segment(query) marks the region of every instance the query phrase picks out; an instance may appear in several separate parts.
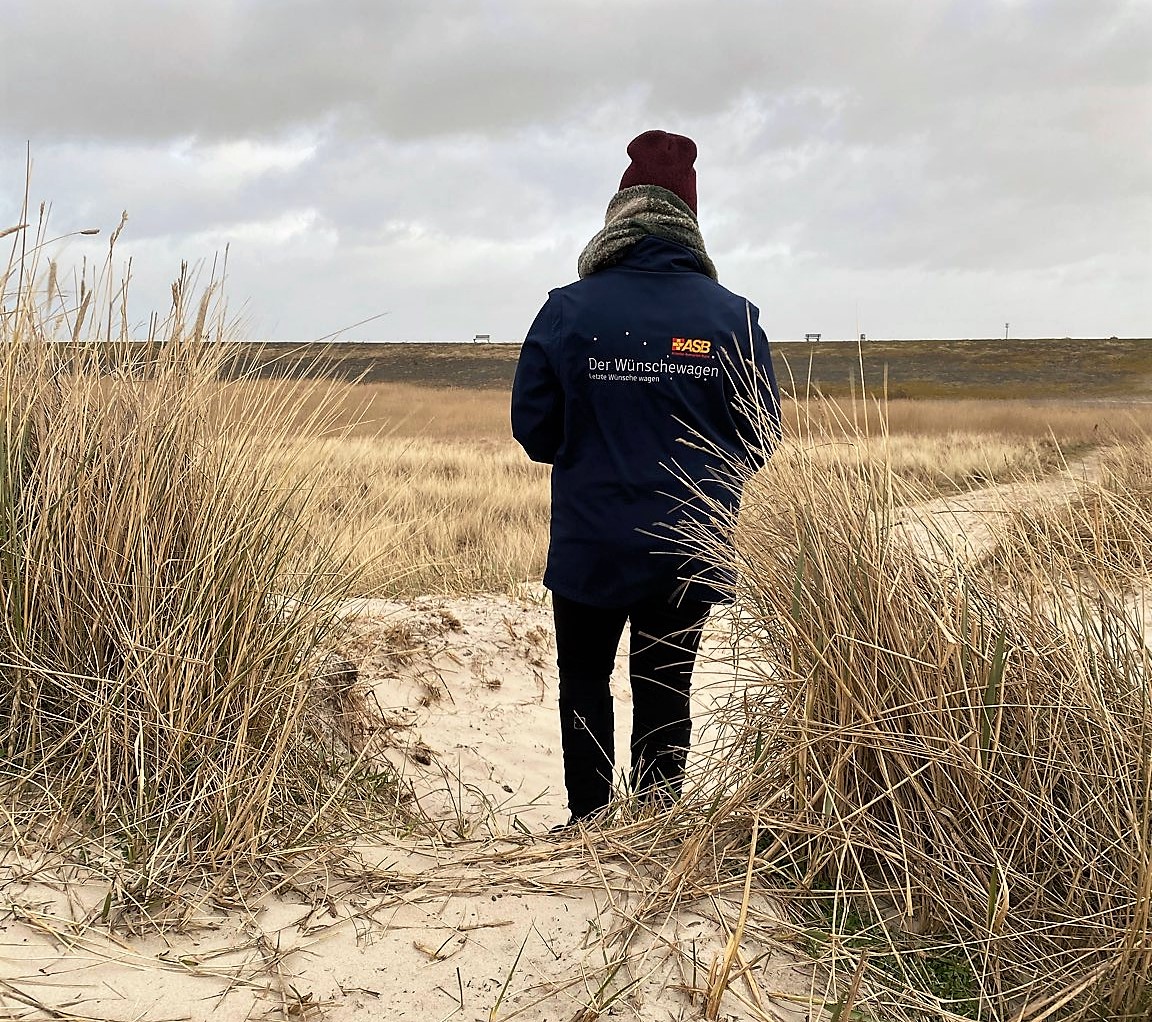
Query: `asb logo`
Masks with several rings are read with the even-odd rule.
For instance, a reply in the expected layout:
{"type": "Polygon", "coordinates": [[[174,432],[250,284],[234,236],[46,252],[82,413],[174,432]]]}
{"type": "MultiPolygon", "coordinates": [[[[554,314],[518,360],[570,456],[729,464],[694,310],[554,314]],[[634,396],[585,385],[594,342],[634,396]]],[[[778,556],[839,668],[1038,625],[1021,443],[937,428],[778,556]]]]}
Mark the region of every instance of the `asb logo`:
{"type": "Polygon", "coordinates": [[[672,337],[671,342],[671,353],[699,357],[710,357],[711,351],[711,341],[706,339],[698,339],[679,337],[672,337]]]}

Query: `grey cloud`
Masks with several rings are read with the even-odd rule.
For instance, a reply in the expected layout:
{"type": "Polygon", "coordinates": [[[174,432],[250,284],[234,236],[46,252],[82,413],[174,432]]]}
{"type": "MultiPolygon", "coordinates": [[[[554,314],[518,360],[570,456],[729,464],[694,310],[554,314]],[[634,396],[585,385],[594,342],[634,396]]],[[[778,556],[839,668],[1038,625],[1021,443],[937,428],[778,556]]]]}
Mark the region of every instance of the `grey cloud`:
{"type": "Polygon", "coordinates": [[[367,131],[407,137],[508,130],[543,123],[638,92],[651,115],[697,116],[721,110],[745,91],[767,94],[800,86],[854,89],[877,99],[880,128],[890,101],[899,99],[904,126],[929,113],[936,89],[1040,89],[1069,79],[1129,76],[1144,26],[1138,2],[1000,4],[993,1],[859,4],[841,0],[798,7],[780,1],[736,0],[704,7],[694,0],[627,3],[447,0],[437,3],[274,0],[207,0],[196,5],[109,0],[98,5],[70,5],[65,19],[58,5],[28,2],[6,17],[9,34],[21,43],[8,49],[0,74],[3,94],[19,98],[8,110],[9,130],[33,136],[45,126],[77,137],[164,138],[188,134],[222,137],[280,130],[336,117],[367,131]]]}
{"type": "Polygon", "coordinates": [[[68,7],[28,0],[4,15],[9,42],[0,65],[0,93],[11,98],[0,126],[0,208],[19,206],[25,138],[33,142],[36,192],[54,198],[60,225],[112,222],[124,206],[132,213],[125,250],[137,254],[141,286],[163,296],[163,272],[142,265],[205,254],[187,248],[233,241],[233,284],[270,328],[297,338],[322,333],[382,305],[394,311],[371,336],[460,336],[482,321],[493,333],[515,336],[546,288],[571,278],[576,251],[593,230],[626,164],[624,142],[653,124],[691,134],[698,142],[702,225],[726,281],[767,297],[785,332],[801,332],[815,305],[845,321],[853,290],[885,296],[888,319],[961,333],[985,295],[1024,293],[1069,323],[1090,307],[1102,321],[1120,306],[1131,331],[1150,328],[1137,267],[1146,266],[1152,210],[1151,10],[1143,0],[950,0],[786,3],[782,0],[633,0],[378,2],[374,0],[202,0],[192,3],[115,0],[68,7]]]}

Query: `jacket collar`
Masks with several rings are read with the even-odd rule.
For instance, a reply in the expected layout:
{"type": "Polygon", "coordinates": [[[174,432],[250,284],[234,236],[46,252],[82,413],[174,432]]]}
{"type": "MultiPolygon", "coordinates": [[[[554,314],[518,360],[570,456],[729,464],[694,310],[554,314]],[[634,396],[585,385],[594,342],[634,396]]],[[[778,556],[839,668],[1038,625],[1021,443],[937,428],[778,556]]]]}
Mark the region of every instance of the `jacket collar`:
{"type": "Polygon", "coordinates": [[[704,273],[703,269],[695,254],[688,247],[651,235],[642,239],[630,248],[616,265],[623,268],[652,272],[691,272],[704,273]]]}

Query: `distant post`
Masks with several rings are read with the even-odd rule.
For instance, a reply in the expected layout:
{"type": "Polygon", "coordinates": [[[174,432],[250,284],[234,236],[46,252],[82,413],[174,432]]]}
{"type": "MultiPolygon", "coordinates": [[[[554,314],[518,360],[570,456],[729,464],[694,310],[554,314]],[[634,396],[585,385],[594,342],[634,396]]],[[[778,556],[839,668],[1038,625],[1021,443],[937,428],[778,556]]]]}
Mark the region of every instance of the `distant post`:
{"type": "Polygon", "coordinates": [[[805,341],[808,342],[813,342],[811,341],[819,342],[821,338],[821,333],[805,333],[805,341]]]}
{"type": "Polygon", "coordinates": [[[1005,340],[1007,341],[1009,338],[1009,327],[1010,325],[1007,321],[1005,324],[1005,340]]]}

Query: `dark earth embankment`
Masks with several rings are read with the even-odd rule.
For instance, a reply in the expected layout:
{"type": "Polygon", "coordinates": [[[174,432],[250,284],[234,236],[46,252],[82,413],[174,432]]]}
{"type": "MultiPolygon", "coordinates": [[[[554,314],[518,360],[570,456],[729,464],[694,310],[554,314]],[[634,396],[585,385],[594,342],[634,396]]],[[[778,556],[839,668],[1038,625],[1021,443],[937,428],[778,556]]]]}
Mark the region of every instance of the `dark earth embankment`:
{"type": "MultiPolygon", "coordinates": [[[[772,348],[775,367],[783,388],[802,395],[808,388],[839,396],[860,390],[861,361],[868,391],[880,395],[887,386],[888,397],[1088,398],[1152,396],[1152,339],[1000,339],[869,341],[859,346],[853,343],[778,343],[772,348]]],[[[236,344],[230,373],[245,371],[264,377],[335,378],[373,383],[401,382],[424,386],[506,390],[511,384],[520,346],[509,344],[405,344],[345,343],[300,345],[277,342],[236,344]]]]}

